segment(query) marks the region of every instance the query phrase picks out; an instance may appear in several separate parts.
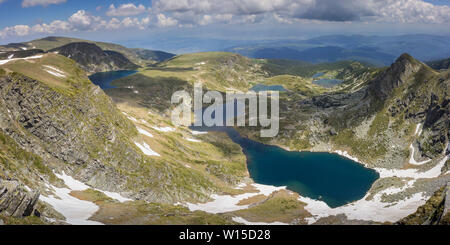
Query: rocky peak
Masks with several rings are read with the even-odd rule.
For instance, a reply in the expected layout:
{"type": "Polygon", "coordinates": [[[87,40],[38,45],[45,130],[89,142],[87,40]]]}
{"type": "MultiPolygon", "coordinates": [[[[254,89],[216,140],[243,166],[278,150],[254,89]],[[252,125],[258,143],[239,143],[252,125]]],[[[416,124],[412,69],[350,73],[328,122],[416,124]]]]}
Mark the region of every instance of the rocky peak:
{"type": "Polygon", "coordinates": [[[410,80],[412,76],[426,67],[425,65],[408,54],[405,53],[400,56],[387,70],[382,73],[371,83],[369,91],[370,92],[377,96],[383,97],[387,97],[391,94],[392,90],[402,85],[410,80]]]}
{"type": "Polygon", "coordinates": [[[109,71],[120,70],[133,70],[139,67],[133,63],[120,53],[112,51],[105,51],[95,44],[84,42],[74,42],[55,49],[50,50],[49,52],[56,52],[61,55],[65,56],[74,60],[86,71],[90,73],[109,71]]]}

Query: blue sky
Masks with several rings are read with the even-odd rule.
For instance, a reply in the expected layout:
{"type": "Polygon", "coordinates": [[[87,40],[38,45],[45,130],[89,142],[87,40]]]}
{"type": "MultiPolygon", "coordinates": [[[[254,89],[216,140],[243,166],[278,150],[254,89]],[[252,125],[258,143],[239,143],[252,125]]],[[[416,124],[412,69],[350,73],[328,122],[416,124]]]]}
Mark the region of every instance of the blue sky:
{"type": "Polygon", "coordinates": [[[421,33],[450,35],[450,0],[279,0],[152,0],[119,1],[105,0],[0,0],[0,43],[24,41],[51,35],[69,36],[134,45],[147,45],[144,43],[162,43],[166,40],[189,38],[193,41],[200,39],[227,39],[231,40],[274,39],[300,39],[314,36],[341,33],[346,34],[379,35],[392,35],[410,33],[421,33]]]}

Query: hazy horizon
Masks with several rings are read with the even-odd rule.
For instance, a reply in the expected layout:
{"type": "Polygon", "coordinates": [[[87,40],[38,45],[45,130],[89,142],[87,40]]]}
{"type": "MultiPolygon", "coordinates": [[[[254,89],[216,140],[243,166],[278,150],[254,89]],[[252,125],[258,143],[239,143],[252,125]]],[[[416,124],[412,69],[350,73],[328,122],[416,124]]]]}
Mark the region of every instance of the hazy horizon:
{"type": "Polygon", "coordinates": [[[299,40],[330,35],[396,36],[408,34],[424,34],[446,36],[450,36],[450,1],[446,0],[378,0],[360,1],[302,0],[256,1],[252,0],[232,1],[203,0],[199,1],[187,0],[139,0],[126,2],[113,0],[85,1],[57,0],[26,0],[20,1],[0,0],[0,13],[3,17],[0,26],[0,44],[28,41],[49,36],[61,36],[116,43],[129,47],[155,49],[178,53],[206,51],[194,43],[203,40],[206,45],[220,47],[272,40],[299,40]]]}

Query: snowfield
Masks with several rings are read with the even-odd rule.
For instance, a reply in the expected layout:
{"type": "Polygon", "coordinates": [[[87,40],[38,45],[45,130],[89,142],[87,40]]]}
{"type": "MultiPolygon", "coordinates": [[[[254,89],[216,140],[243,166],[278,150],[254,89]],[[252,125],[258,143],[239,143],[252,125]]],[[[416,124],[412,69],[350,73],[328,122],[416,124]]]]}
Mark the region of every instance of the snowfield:
{"type": "Polygon", "coordinates": [[[324,202],[304,197],[299,197],[299,201],[306,203],[305,210],[311,213],[314,217],[306,219],[310,225],[322,217],[326,217],[332,215],[345,214],[348,219],[383,222],[389,221],[390,222],[395,222],[408,215],[415,212],[419,206],[424,205],[428,197],[424,197],[422,193],[416,193],[411,197],[400,201],[393,204],[389,203],[385,203],[381,201],[382,195],[393,191],[388,189],[375,195],[372,200],[366,200],[368,194],[361,200],[336,208],[332,209],[324,202]]]}
{"type": "MultiPolygon", "coordinates": [[[[41,194],[39,199],[49,204],[66,218],[66,222],[73,225],[102,225],[102,223],[94,221],[87,220],[99,210],[99,207],[95,204],[91,202],[78,199],[69,194],[73,191],[83,191],[91,188],[85,184],[69,176],[62,172],[62,174],[55,173],[56,176],[62,180],[68,188],[60,188],[47,184],[48,189],[53,190],[54,194],[47,197],[41,194]]],[[[104,191],[98,189],[92,188],[105,194],[107,196],[121,202],[132,201],[132,199],[126,198],[120,195],[119,193],[104,191]]]]}
{"type": "Polygon", "coordinates": [[[235,211],[243,209],[247,209],[250,205],[237,205],[240,201],[255,196],[263,194],[263,195],[268,196],[273,192],[286,189],[286,187],[279,187],[257,184],[250,184],[254,187],[259,191],[255,193],[246,193],[238,195],[230,196],[232,195],[212,195],[211,198],[215,200],[205,203],[194,204],[192,203],[186,203],[186,206],[190,209],[188,210],[194,211],[198,210],[203,211],[214,214],[235,211]]]}
{"type": "Polygon", "coordinates": [[[89,187],[67,175],[63,171],[63,174],[61,175],[56,174],[56,176],[64,181],[64,183],[70,188],[59,188],[54,186],[48,185],[49,189],[53,189],[56,196],[52,195],[48,197],[41,195],[40,198],[43,201],[51,205],[56,211],[60,213],[66,218],[66,222],[73,225],[102,225],[102,223],[88,220],[93,214],[99,210],[98,206],[91,202],[78,199],[70,195],[70,192],[75,191],[82,191],[88,189],[89,187]]]}

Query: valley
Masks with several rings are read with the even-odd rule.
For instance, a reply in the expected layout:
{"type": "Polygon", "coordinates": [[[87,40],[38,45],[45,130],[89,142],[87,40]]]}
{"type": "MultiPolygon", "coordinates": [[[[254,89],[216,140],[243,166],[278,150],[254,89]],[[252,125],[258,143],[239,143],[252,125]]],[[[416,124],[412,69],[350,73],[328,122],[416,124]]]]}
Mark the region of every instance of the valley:
{"type": "MultiPolygon", "coordinates": [[[[449,162],[449,70],[435,70],[406,54],[401,55],[390,67],[377,67],[354,61],[313,64],[299,61],[248,58],[234,53],[212,52],[177,55],[163,61],[145,59],[156,57],[147,53],[109,44],[96,43],[99,58],[110,48],[135,65],[131,70],[126,66],[103,66],[102,59],[70,59],[75,52],[86,58],[85,48],[66,48],[80,40],[51,38],[22,44],[43,50],[15,57],[3,57],[0,66],[0,124],[2,140],[0,178],[2,182],[17,181],[22,187],[20,193],[38,193],[40,201],[30,207],[39,212],[39,219],[29,213],[18,214],[30,222],[54,224],[281,224],[365,224],[394,223],[415,212],[440,190],[450,181],[449,162]],[[184,90],[192,93],[194,82],[202,82],[205,90],[230,91],[244,93],[257,86],[280,90],[280,132],[275,138],[259,138],[259,127],[237,127],[227,130],[204,130],[173,125],[170,120],[171,96],[175,91],[184,90]],[[317,79],[340,80],[332,86],[316,83],[317,79]],[[268,165],[278,160],[283,162],[276,166],[268,165]]],[[[14,213],[5,217],[6,222],[17,223],[14,213]]]]}

